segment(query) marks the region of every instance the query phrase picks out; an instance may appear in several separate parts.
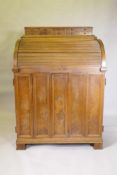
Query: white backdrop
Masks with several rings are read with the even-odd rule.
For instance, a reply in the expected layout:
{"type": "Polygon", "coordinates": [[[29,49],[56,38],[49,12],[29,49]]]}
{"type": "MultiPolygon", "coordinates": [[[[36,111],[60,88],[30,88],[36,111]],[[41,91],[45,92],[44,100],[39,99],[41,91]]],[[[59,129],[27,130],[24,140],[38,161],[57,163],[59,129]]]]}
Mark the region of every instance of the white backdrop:
{"type": "Polygon", "coordinates": [[[8,93],[13,93],[12,78],[12,71],[11,73],[13,58],[13,52],[15,43],[18,38],[23,34],[23,30],[25,26],[93,26],[95,35],[102,39],[105,45],[106,52],[108,65],[108,71],[106,75],[107,79],[107,83],[105,95],[105,116],[116,116],[117,114],[117,57],[117,25],[117,0],[65,0],[7,0],[0,0],[0,95],[6,94],[6,98],[8,93]]]}

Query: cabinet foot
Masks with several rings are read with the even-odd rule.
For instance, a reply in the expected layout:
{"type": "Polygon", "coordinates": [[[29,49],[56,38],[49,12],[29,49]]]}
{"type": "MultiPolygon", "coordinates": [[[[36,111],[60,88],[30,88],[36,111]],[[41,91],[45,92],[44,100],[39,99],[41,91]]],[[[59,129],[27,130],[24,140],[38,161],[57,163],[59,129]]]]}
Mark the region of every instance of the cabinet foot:
{"type": "Polygon", "coordinates": [[[26,148],[26,144],[16,144],[16,150],[25,150],[26,148]]]}
{"type": "Polygon", "coordinates": [[[103,143],[94,143],[93,147],[95,148],[93,149],[102,149],[103,147],[103,143]]]}

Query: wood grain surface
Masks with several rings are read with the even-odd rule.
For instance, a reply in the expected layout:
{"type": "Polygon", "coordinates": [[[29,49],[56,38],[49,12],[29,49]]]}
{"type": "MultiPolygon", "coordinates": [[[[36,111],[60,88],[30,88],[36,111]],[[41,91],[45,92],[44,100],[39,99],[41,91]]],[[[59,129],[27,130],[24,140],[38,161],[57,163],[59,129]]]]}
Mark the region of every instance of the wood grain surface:
{"type": "Polygon", "coordinates": [[[25,27],[25,35],[18,40],[15,47],[14,56],[13,73],[14,71],[14,80],[16,115],[17,149],[25,149],[27,144],[57,143],[86,143],[93,144],[95,149],[101,149],[103,141],[102,137],[103,115],[104,88],[105,84],[105,78],[106,64],[104,47],[102,41],[97,39],[92,33],[92,27],[25,27]]]}

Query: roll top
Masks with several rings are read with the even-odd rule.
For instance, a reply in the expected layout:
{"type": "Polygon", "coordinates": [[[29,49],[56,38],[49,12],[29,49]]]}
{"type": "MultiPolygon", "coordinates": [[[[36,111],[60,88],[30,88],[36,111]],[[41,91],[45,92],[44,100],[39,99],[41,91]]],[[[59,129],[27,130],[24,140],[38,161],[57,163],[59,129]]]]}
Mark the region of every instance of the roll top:
{"type": "Polygon", "coordinates": [[[64,28],[60,27],[52,28],[42,27],[44,28],[35,27],[37,28],[26,27],[25,30],[25,34],[21,39],[17,41],[14,54],[14,68],[17,69],[26,68],[30,67],[33,68],[39,66],[56,66],[58,65],[66,67],[74,66],[78,68],[80,67],[86,68],[90,68],[94,67],[99,68],[100,71],[105,71],[106,69],[106,64],[104,46],[101,40],[97,39],[97,37],[93,35],[92,34],[92,27],[75,27],[71,28],[71,27],[64,28]]]}

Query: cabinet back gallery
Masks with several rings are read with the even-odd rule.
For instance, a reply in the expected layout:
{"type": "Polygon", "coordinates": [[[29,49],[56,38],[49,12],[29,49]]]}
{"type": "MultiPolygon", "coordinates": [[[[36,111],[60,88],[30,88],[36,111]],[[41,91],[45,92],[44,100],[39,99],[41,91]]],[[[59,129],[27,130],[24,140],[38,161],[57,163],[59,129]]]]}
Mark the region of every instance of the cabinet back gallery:
{"type": "Polygon", "coordinates": [[[92,34],[92,27],[25,27],[25,35],[20,38],[16,43],[14,54],[14,63],[13,67],[14,77],[15,101],[16,111],[16,131],[17,135],[16,146],[17,149],[25,149],[27,144],[31,144],[54,143],[58,144],[65,143],[88,143],[93,145],[96,150],[102,148],[103,112],[104,87],[105,83],[105,78],[106,64],[104,47],[102,41],[92,34]]]}

